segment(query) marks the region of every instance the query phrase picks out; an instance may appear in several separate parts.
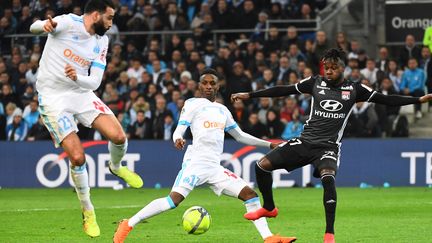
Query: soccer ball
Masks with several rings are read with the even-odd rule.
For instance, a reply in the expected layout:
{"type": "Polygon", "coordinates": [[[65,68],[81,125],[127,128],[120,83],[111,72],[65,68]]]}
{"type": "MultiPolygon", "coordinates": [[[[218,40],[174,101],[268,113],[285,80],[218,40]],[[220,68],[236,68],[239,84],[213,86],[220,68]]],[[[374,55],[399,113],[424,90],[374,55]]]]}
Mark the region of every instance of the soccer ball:
{"type": "Polygon", "coordinates": [[[184,230],[190,234],[198,235],[201,234],[205,233],[209,229],[211,222],[211,217],[207,210],[202,207],[198,206],[193,206],[186,210],[184,214],[183,215],[182,222],[184,230]]]}

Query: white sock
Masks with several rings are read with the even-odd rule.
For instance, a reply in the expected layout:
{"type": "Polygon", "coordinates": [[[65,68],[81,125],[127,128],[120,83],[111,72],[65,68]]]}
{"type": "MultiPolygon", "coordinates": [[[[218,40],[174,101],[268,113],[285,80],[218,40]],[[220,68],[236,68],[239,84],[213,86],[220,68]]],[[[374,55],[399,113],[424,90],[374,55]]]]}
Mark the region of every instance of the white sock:
{"type": "Polygon", "coordinates": [[[141,221],[161,213],[168,210],[173,209],[176,207],[169,195],[168,197],[156,199],[151,202],[148,204],[132,217],[128,220],[128,226],[133,227],[141,221]]]}
{"type": "Polygon", "coordinates": [[[124,144],[115,144],[110,141],[109,141],[108,145],[108,149],[110,153],[111,158],[109,166],[110,166],[111,170],[115,171],[119,169],[121,167],[121,163],[122,159],[125,154],[127,150],[128,145],[128,141],[126,140],[124,144]]]}
{"type": "MultiPolygon", "coordinates": [[[[261,217],[261,218],[254,221],[252,221],[255,226],[263,239],[273,235],[270,230],[269,228],[265,217],[261,217]]],[[[260,208],[261,208],[260,199],[257,197],[255,197],[244,202],[246,209],[247,212],[254,211],[260,208]]]]}
{"type": "Polygon", "coordinates": [[[94,210],[94,208],[91,202],[90,197],[90,191],[88,173],[86,168],[86,164],[85,163],[81,166],[75,166],[71,165],[70,168],[70,174],[75,185],[75,190],[76,192],[81,205],[82,209],[87,210],[94,210]]]}

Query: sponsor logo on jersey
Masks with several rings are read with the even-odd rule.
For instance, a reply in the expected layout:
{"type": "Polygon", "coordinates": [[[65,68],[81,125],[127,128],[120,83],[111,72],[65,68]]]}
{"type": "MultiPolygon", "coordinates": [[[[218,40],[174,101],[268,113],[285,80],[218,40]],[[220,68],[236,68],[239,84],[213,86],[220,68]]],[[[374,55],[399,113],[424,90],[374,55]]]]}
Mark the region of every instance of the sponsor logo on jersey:
{"type": "Polygon", "coordinates": [[[334,112],[341,110],[343,107],[342,103],[338,102],[340,101],[332,100],[322,100],[320,103],[320,105],[323,109],[327,111],[334,112]]]}
{"type": "Polygon", "coordinates": [[[344,100],[349,100],[350,98],[350,93],[352,92],[348,91],[342,91],[342,96],[340,97],[344,100]]]}
{"type": "Polygon", "coordinates": [[[330,90],[330,88],[328,87],[324,87],[319,85],[315,86],[320,89],[326,90],[330,90]]]}
{"type": "Polygon", "coordinates": [[[64,56],[68,59],[74,62],[83,67],[89,67],[91,63],[91,62],[80,56],[72,52],[73,51],[69,49],[65,49],[63,52],[64,56]]]}
{"type": "Polygon", "coordinates": [[[344,119],[346,115],[345,113],[334,113],[322,111],[316,110],[314,111],[314,115],[326,118],[340,119],[344,119]]]}
{"type": "Polygon", "coordinates": [[[222,131],[225,127],[225,123],[217,122],[208,121],[204,121],[203,125],[205,129],[206,128],[215,128],[222,129],[222,131]]]}

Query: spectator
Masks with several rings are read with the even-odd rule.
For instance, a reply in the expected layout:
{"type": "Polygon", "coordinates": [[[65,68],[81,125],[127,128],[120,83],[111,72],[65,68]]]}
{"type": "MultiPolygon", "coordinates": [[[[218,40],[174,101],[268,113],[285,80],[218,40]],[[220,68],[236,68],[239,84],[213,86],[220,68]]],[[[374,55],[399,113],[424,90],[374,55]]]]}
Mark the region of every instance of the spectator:
{"type": "Polygon", "coordinates": [[[150,119],[145,116],[145,112],[141,110],[139,110],[136,114],[136,120],[127,130],[127,135],[128,139],[152,139],[152,126],[151,128],[152,123],[151,123],[150,119]]]}
{"type": "Polygon", "coordinates": [[[262,124],[258,118],[258,114],[256,113],[251,113],[249,116],[248,121],[245,126],[243,130],[247,133],[248,133],[256,137],[264,139],[268,138],[268,131],[265,125],[263,123],[262,124]]]}
{"type": "Polygon", "coordinates": [[[314,45],[315,45],[315,52],[317,56],[318,57],[320,58],[326,50],[330,48],[330,46],[327,39],[326,34],[325,32],[320,30],[316,32],[316,37],[314,45]]]}
{"type": "Polygon", "coordinates": [[[347,39],[346,33],[341,31],[342,32],[338,32],[336,38],[336,47],[341,49],[347,54],[349,53],[350,49],[350,44],[348,40],[347,39]]]}
{"type": "Polygon", "coordinates": [[[244,66],[242,62],[238,61],[233,64],[233,72],[228,79],[228,89],[230,93],[244,92],[248,92],[252,91],[251,80],[245,74],[244,66]]]}
{"type": "Polygon", "coordinates": [[[233,112],[232,110],[234,120],[239,124],[239,126],[243,129],[245,128],[248,121],[249,113],[248,109],[246,108],[244,103],[242,102],[244,101],[237,101],[233,103],[233,112]]]}
{"type": "Polygon", "coordinates": [[[32,100],[25,108],[22,116],[27,123],[28,127],[30,128],[35,124],[37,123],[38,119],[38,118],[40,114],[38,110],[38,103],[36,100],[32,100]]]}
{"type": "Polygon", "coordinates": [[[305,44],[298,36],[297,28],[294,26],[289,26],[287,29],[287,33],[282,39],[282,43],[281,50],[284,51],[288,51],[290,45],[293,44],[297,44],[297,46],[301,49],[299,50],[304,50],[305,46],[305,44]]]}
{"type": "Polygon", "coordinates": [[[21,102],[18,96],[14,93],[13,94],[13,90],[10,84],[6,83],[4,83],[2,87],[2,91],[0,95],[0,102],[4,105],[2,106],[7,106],[8,103],[13,103],[17,105],[19,107],[21,107],[21,102]]]}
{"type": "Polygon", "coordinates": [[[417,45],[416,47],[415,38],[413,35],[408,34],[405,39],[405,46],[400,50],[399,61],[399,65],[404,69],[408,66],[408,62],[410,58],[414,58],[417,60],[417,64],[421,58],[421,50],[417,45]]]}
{"type": "Polygon", "coordinates": [[[167,140],[171,140],[176,127],[176,124],[173,119],[173,115],[171,113],[167,113],[165,117],[164,118],[164,132],[163,139],[169,141],[167,140]]]}
{"type": "Polygon", "coordinates": [[[154,110],[152,112],[152,122],[153,138],[156,139],[164,139],[165,137],[165,117],[169,115],[169,116],[173,117],[172,113],[167,109],[166,105],[166,101],[164,97],[159,95],[156,99],[156,106],[154,110]]]}
{"type": "Polygon", "coordinates": [[[403,71],[399,69],[397,61],[393,59],[392,59],[390,60],[389,61],[389,69],[387,74],[393,83],[393,86],[398,94],[400,91],[400,86],[402,81],[402,77],[403,71]]]}
{"type": "Polygon", "coordinates": [[[269,109],[266,115],[267,120],[266,124],[268,129],[269,134],[268,138],[271,139],[281,138],[282,134],[284,130],[285,125],[280,121],[279,113],[274,110],[275,109],[269,109]]]}
{"type": "MultiPolygon", "coordinates": [[[[398,106],[388,106],[380,104],[375,104],[375,109],[379,120],[380,130],[383,131],[386,137],[391,137],[393,133],[393,125],[399,114],[400,107],[398,106]]],[[[379,90],[382,93],[386,95],[391,95],[398,94],[393,85],[393,82],[387,77],[382,80],[379,90]]]]}
{"type": "MultiPolygon", "coordinates": [[[[426,79],[424,71],[418,67],[417,59],[413,57],[408,60],[408,69],[404,71],[400,88],[401,92],[406,95],[410,95],[415,97],[419,97],[424,95],[425,81],[426,79]]],[[[422,118],[421,103],[413,105],[415,106],[415,115],[416,119],[422,118]]]]}
{"type": "Polygon", "coordinates": [[[27,135],[27,136],[26,140],[29,141],[48,140],[52,139],[51,138],[51,136],[49,132],[43,123],[43,120],[41,116],[40,115],[37,119],[37,122],[31,126],[31,127],[27,135]]]}
{"type": "Polygon", "coordinates": [[[6,126],[7,141],[24,141],[27,135],[28,129],[27,123],[22,119],[22,110],[18,108],[13,112],[12,117],[12,123],[6,126]]]}
{"type": "Polygon", "coordinates": [[[299,109],[295,109],[292,115],[292,119],[287,123],[282,133],[281,137],[285,140],[289,140],[296,137],[299,137],[303,130],[303,124],[299,119],[300,116],[299,109]]]}
{"type": "Polygon", "coordinates": [[[388,68],[389,62],[389,55],[387,47],[381,47],[379,50],[379,57],[376,61],[376,66],[378,69],[379,70],[384,72],[388,72],[389,66],[388,68]]]}
{"type": "Polygon", "coordinates": [[[345,137],[378,137],[380,134],[377,126],[376,126],[378,122],[378,118],[373,103],[365,102],[359,102],[354,105],[353,109],[352,114],[349,119],[347,126],[345,130],[345,137]]]}
{"type": "Polygon", "coordinates": [[[269,110],[271,109],[272,105],[273,102],[271,98],[265,97],[263,97],[259,99],[258,110],[257,114],[260,122],[265,125],[267,124],[267,117],[266,117],[269,110]]]}
{"type": "Polygon", "coordinates": [[[258,15],[255,9],[255,5],[253,1],[251,0],[244,0],[243,3],[243,8],[240,10],[236,11],[237,14],[235,23],[238,29],[254,29],[254,28],[258,21],[258,15]]]}
{"type": "Polygon", "coordinates": [[[130,79],[131,78],[135,78],[139,81],[137,82],[140,83],[142,82],[142,73],[146,71],[142,65],[141,66],[141,62],[140,58],[136,57],[132,59],[132,64],[130,68],[128,68],[127,73],[130,79]]]}
{"type": "Polygon", "coordinates": [[[286,124],[295,118],[293,118],[293,117],[296,112],[299,115],[303,115],[304,112],[303,112],[297,104],[297,100],[291,97],[287,97],[286,99],[285,97],[284,105],[281,109],[280,113],[281,121],[286,124]]]}
{"type": "Polygon", "coordinates": [[[369,80],[369,81],[372,86],[373,87],[377,87],[378,83],[377,82],[377,78],[378,68],[376,68],[375,61],[372,59],[368,59],[366,63],[366,68],[361,69],[360,71],[363,76],[364,77],[369,80]]]}

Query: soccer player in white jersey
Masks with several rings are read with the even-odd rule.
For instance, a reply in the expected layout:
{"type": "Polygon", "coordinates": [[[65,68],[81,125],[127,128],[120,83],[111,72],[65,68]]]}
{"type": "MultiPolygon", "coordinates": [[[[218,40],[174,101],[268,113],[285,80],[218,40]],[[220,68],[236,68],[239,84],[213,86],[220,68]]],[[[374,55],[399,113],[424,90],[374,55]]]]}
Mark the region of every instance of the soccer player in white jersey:
{"type": "MultiPolygon", "coordinates": [[[[224,137],[226,131],[238,141],[250,145],[275,148],[278,144],[259,139],[244,132],[237,125],[228,109],[223,105],[215,102],[218,89],[218,73],[212,69],[207,69],[200,75],[199,90],[202,98],[191,98],[186,101],[181,113],[178,125],[173,135],[174,146],[178,149],[183,149],[185,145],[183,135],[189,126],[193,136],[192,145],[189,145],[185,153],[181,170],[178,174],[169,196],[154,200],[129,219],[122,220],[119,224],[113,239],[115,243],[120,243],[124,242],[128,234],[139,222],[168,210],[176,208],[195,187],[206,183],[218,196],[222,194],[238,198],[243,201],[248,212],[260,209],[260,201],[255,191],[241,178],[220,165],[221,155],[223,151],[224,137]]],[[[264,217],[253,222],[265,242],[294,242],[296,237],[284,237],[272,234],[264,217]]]]}
{"type": "Polygon", "coordinates": [[[138,188],[142,187],[143,183],[140,177],[121,165],[121,161],[127,149],[127,139],[121,126],[112,112],[93,92],[101,83],[106,63],[106,56],[108,48],[108,37],[104,34],[112,25],[114,14],[114,4],[109,0],[91,0],[87,2],[83,16],[68,14],[55,17],[48,16],[48,20],[34,22],[30,27],[30,31],[35,34],[48,33],[48,38],[40,62],[36,86],[39,96],[39,107],[42,118],[52,137],[56,147],[61,146],[68,155],[70,162],[70,175],[75,185],[75,189],[82,207],[84,232],[93,237],[100,236],[100,230],[96,220],[94,209],[90,199],[90,191],[84,151],[78,136],[77,121],[85,126],[95,128],[109,140],[108,148],[111,156],[109,166],[112,173],[126,181],[131,187],[138,188]]]}

